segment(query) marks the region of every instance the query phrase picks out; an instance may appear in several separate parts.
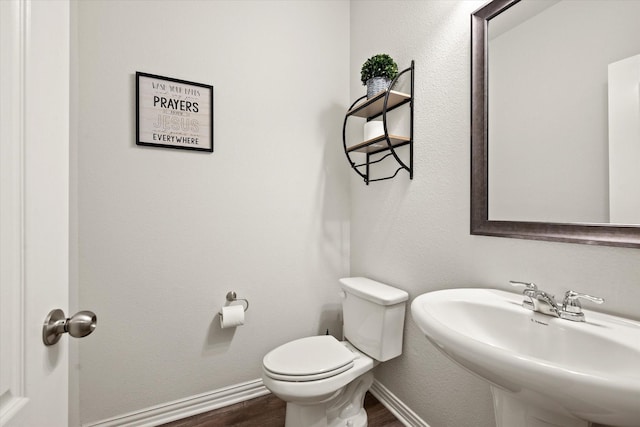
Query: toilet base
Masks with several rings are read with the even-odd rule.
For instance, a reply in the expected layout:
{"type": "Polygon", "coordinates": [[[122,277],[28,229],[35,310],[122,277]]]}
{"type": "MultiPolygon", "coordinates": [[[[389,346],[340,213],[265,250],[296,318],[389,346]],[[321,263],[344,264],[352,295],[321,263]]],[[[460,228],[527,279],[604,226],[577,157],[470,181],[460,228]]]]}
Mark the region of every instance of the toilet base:
{"type": "Polygon", "coordinates": [[[341,418],[336,419],[327,426],[331,427],[367,427],[368,423],[367,413],[363,407],[357,414],[352,416],[347,419],[341,418]]]}
{"type": "Polygon", "coordinates": [[[363,407],[365,395],[373,382],[373,374],[369,371],[354,380],[341,390],[337,392],[335,396],[325,402],[307,405],[287,401],[286,410],[285,427],[367,427],[367,414],[363,407]]]}

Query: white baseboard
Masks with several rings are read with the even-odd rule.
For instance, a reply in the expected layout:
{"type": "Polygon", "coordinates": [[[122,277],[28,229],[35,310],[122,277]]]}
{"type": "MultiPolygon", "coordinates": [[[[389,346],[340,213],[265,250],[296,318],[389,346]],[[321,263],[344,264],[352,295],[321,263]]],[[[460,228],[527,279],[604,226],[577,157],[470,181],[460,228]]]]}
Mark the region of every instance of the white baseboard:
{"type": "MultiPolygon", "coordinates": [[[[220,389],[132,412],[101,421],[83,424],[83,427],[153,427],[245,401],[269,394],[269,390],[264,386],[261,379],[251,381],[227,387],[220,389]]],[[[370,391],[401,423],[408,427],[428,427],[430,426],[385,387],[375,379],[370,391]]]]}
{"type": "Polygon", "coordinates": [[[265,395],[270,393],[263,384],[261,379],[235,385],[155,406],[108,419],[83,425],[83,427],[152,427],[231,405],[265,395]]]}
{"type": "Polygon", "coordinates": [[[384,386],[375,379],[369,391],[403,424],[408,427],[429,427],[429,425],[384,386]]]}

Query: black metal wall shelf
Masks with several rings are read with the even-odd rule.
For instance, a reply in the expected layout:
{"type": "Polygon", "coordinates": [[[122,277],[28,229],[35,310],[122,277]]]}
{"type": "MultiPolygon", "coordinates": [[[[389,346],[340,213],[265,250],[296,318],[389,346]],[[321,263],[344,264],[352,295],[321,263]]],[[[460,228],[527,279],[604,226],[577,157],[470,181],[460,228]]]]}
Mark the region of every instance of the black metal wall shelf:
{"type": "Polygon", "coordinates": [[[390,179],[395,177],[399,171],[406,170],[412,180],[413,176],[413,110],[414,88],[414,61],[411,61],[411,66],[399,72],[395,79],[393,79],[388,89],[377,94],[370,99],[366,99],[366,95],[356,100],[351,106],[345,115],[343,127],[343,144],[345,153],[353,170],[362,177],[367,185],[371,182],[390,179]],[[348,146],[346,135],[347,121],[352,117],[365,118],[367,122],[372,120],[382,115],[384,134],[377,137],[348,146]],[[389,135],[387,124],[387,113],[406,104],[409,104],[409,136],[389,135]],[[390,156],[394,157],[399,166],[392,175],[381,178],[370,179],[370,165],[380,162],[390,156]],[[410,94],[399,92],[393,89],[399,78],[406,73],[410,74],[410,94]],[[403,161],[396,152],[396,148],[409,145],[408,161],[403,161]],[[366,161],[362,163],[356,163],[350,156],[354,153],[366,153],[366,161]],[[373,160],[372,156],[389,151],[382,157],[373,160]],[[364,172],[358,168],[365,168],[364,172]]]}

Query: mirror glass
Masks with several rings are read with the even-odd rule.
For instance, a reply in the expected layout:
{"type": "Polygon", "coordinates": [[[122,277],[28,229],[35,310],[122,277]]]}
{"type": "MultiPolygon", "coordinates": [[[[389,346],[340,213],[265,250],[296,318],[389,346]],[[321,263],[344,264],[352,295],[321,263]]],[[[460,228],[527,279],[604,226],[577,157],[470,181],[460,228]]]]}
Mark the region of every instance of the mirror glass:
{"type": "Polygon", "coordinates": [[[640,113],[640,26],[636,23],[640,12],[640,0],[492,0],[471,14],[471,192],[470,233],[478,235],[640,248],[640,124],[638,120],[640,113]]]}
{"type": "Polygon", "coordinates": [[[551,223],[640,224],[640,0],[522,0],[486,20],[486,93],[487,97],[488,220],[551,223]]]}

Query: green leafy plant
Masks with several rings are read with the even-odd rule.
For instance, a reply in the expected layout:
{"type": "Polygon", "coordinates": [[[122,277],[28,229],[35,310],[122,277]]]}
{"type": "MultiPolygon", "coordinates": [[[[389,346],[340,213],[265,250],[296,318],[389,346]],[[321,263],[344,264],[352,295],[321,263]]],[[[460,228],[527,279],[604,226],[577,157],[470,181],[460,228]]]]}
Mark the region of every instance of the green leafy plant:
{"type": "Polygon", "coordinates": [[[363,85],[365,85],[369,79],[376,77],[381,77],[391,79],[395,78],[398,73],[398,67],[395,61],[387,54],[377,54],[367,60],[363,65],[361,71],[361,80],[363,85]]]}

